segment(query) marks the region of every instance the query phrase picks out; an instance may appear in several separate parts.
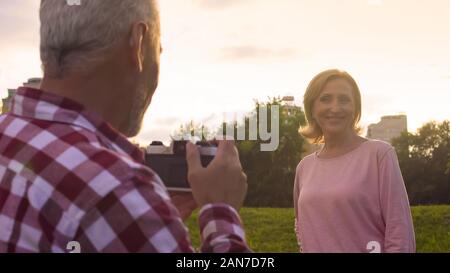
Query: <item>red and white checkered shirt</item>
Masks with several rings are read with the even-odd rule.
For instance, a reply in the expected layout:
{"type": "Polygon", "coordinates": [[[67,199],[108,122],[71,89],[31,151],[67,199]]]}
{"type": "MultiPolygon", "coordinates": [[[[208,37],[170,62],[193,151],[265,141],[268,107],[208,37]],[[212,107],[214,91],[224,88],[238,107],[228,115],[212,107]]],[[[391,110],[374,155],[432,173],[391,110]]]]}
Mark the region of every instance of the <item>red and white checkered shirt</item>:
{"type": "MultiPolygon", "coordinates": [[[[187,230],[160,179],[153,171],[144,165],[144,154],[97,115],[89,112],[81,105],[69,99],[35,89],[21,87],[13,99],[10,113],[0,116],[0,252],[66,252],[69,241],[78,241],[82,252],[193,252],[187,230]]],[[[239,215],[233,208],[224,204],[211,204],[203,207],[199,215],[202,244],[201,250],[205,252],[249,252],[239,215]]]]}

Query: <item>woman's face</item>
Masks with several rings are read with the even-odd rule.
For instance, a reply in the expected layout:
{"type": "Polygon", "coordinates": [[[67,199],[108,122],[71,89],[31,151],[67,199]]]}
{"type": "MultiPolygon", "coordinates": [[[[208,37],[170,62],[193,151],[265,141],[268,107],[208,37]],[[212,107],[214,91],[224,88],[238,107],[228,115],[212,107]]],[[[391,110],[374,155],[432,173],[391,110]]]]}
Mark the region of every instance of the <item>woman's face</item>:
{"type": "Polygon", "coordinates": [[[325,135],[333,135],[342,133],[348,130],[353,130],[353,122],[355,114],[355,105],[352,93],[352,87],[345,79],[336,79],[328,82],[323,89],[318,98],[314,101],[312,115],[315,120],[322,130],[325,135]]]}

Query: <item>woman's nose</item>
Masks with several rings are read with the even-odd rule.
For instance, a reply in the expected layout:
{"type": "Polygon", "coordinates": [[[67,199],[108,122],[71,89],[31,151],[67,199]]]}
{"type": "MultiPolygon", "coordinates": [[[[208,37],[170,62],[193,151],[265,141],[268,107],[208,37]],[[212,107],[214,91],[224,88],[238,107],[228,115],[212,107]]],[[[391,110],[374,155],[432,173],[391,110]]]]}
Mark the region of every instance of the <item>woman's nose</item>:
{"type": "Polygon", "coordinates": [[[338,113],[342,111],[342,105],[337,101],[339,100],[333,100],[330,106],[330,107],[329,111],[333,113],[338,113]]]}

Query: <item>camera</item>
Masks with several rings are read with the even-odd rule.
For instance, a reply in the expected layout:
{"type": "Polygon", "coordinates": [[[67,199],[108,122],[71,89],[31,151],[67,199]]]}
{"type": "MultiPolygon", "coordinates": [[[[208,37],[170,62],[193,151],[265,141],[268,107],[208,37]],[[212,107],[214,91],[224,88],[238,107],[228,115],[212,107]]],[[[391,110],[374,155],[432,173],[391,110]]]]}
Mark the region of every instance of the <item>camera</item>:
{"type": "MultiPolygon", "coordinates": [[[[186,145],[188,141],[184,140],[179,141],[173,141],[169,147],[165,146],[161,141],[153,141],[148,148],[145,157],[146,165],[158,174],[166,186],[168,190],[177,191],[183,191],[190,192],[191,190],[187,178],[188,168],[187,170],[186,151],[186,145]]],[[[213,144],[205,141],[198,141],[196,144],[199,150],[202,167],[206,167],[212,161],[218,148],[213,144]]]]}

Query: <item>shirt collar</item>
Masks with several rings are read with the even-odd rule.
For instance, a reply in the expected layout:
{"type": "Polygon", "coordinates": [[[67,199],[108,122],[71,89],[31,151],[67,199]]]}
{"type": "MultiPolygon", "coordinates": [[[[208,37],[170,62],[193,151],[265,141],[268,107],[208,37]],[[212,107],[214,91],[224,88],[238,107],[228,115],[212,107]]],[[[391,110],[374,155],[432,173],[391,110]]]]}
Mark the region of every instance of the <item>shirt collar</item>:
{"type": "Polygon", "coordinates": [[[33,119],[37,119],[69,124],[76,126],[81,127],[98,135],[109,148],[119,153],[124,154],[141,163],[144,161],[144,153],[138,147],[133,144],[122,134],[105,121],[96,113],[88,111],[83,105],[70,99],[63,97],[37,89],[26,87],[19,87],[17,92],[12,101],[11,109],[11,113],[17,116],[33,119]]]}

